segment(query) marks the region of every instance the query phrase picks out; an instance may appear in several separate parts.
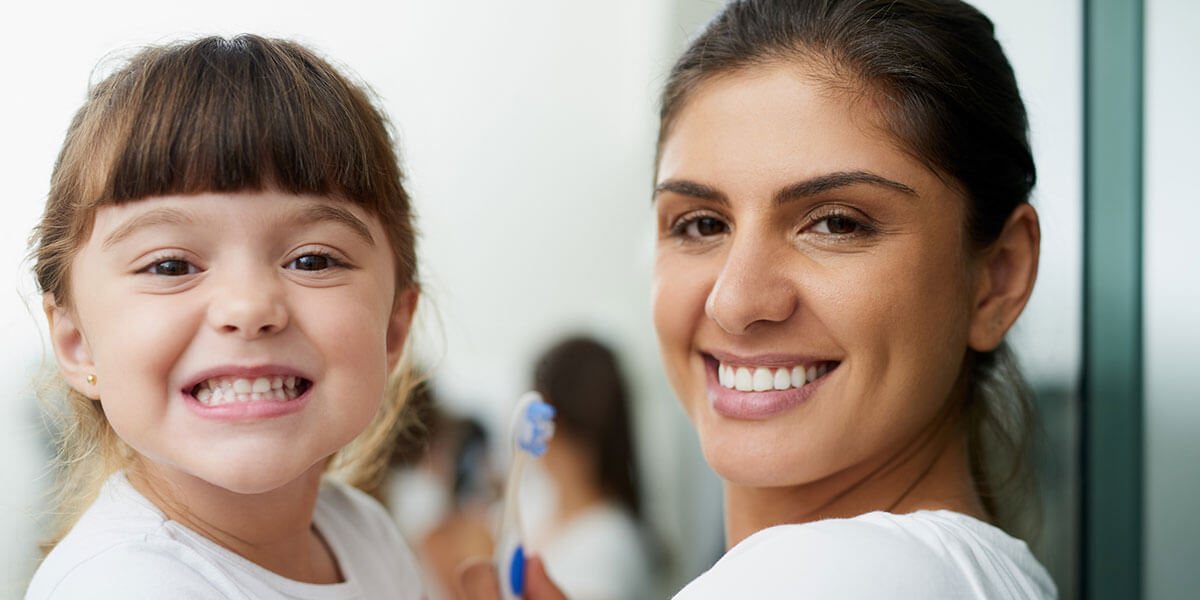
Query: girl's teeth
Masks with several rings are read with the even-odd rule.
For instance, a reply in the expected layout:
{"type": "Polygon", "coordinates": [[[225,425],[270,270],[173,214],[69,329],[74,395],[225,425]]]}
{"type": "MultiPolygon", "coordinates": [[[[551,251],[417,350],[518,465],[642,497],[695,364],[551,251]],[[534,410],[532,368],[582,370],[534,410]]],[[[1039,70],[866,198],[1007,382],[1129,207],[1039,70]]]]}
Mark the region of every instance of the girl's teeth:
{"type": "Polygon", "coordinates": [[[229,377],[220,377],[204,381],[196,386],[193,396],[204,406],[213,406],[238,402],[278,401],[285,402],[300,396],[298,386],[302,380],[293,376],[275,376],[273,377],[260,377],[253,379],[229,377]]]}
{"type": "Polygon", "coordinates": [[[746,392],[757,392],[775,390],[779,391],[800,387],[825,375],[834,366],[829,363],[815,364],[807,367],[800,365],[789,368],[774,369],[761,367],[755,368],[730,366],[718,363],[717,372],[719,384],[726,388],[746,392]]]}

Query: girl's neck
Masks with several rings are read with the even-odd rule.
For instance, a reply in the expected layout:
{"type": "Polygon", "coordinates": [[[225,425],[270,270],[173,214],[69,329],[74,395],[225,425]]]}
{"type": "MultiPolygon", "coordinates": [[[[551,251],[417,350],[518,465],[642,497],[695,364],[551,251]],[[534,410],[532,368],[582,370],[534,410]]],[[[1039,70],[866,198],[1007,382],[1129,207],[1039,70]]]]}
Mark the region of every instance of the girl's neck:
{"type": "Polygon", "coordinates": [[[883,511],[900,514],[923,510],[947,509],[987,521],[986,513],[972,483],[965,442],[959,419],[945,419],[899,450],[856,465],[817,481],[799,485],[763,488],[742,486],[729,481],[724,481],[727,548],[731,548],[751,534],[774,525],[804,523],[827,518],[848,518],[875,511],[883,511]]]}
{"type": "Polygon", "coordinates": [[[300,477],[282,487],[260,494],[239,494],[190,475],[140,458],[126,473],[130,483],[168,517],[225,548],[276,574],[298,581],[323,584],[337,583],[343,580],[334,555],[313,525],[312,519],[325,462],[317,463],[300,477]]]}

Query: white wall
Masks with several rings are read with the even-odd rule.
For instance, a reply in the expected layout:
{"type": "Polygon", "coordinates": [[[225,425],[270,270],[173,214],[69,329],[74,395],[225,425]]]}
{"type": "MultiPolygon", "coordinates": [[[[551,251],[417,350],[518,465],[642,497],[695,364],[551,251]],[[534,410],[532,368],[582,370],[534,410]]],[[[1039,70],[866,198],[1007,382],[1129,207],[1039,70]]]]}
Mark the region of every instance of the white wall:
{"type": "Polygon", "coordinates": [[[1143,223],[1144,256],[1145,500],[1144,578],[1146,599],[1155,600],[1193,598],[1200,587],[1200,517],[1200,436],[1200,372],[1194,362],[1200,330],[1200,246],[1195,230],[1200,221],[1200,198],[1195,181],[1200,125],[1196,102],[1200,94],[1200,39],[1200,5],[1190,0],[1146,0],[1144,208],[1143,223]]]}

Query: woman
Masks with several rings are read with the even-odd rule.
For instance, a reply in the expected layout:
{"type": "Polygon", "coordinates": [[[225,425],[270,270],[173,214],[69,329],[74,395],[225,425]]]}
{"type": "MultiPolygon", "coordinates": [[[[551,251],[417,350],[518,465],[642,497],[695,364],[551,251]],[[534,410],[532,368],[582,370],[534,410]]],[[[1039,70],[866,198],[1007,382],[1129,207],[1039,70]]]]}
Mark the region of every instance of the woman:
{"type": "MultiPolygon", "coordinates": [[[[724,482],[727,553],[715,566],[679,592],[676,598],[918,598],[1046,598],[1056,596],[1054,585],[1023,542],[996,526],[1013,527],[1029,492],[1022,454],[1031,428],[1026,392],[1002,342],[1024,307],[1036,276],[1040,234],[1036,213],[1027,200],[1035,179],[1025,113],[1012,72],[985,16],[958,0],[743,0],[728,3],[676,62],[663,95],[654,200],[658,234],[654,287],[654,318],[669,379],[698,432],[705,458],[724,482]]],[[[536,562],[530,572],[530,598],[553,592],[536,562]]]]}

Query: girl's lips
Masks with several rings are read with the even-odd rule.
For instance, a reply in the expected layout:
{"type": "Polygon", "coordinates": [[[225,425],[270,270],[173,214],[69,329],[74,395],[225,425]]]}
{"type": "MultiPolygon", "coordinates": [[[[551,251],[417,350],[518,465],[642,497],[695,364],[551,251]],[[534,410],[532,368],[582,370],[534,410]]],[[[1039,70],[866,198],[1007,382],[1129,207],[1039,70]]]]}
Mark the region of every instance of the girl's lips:
{"type": "Polygon", "coordinates": [[[836,369],[840,363],[836,363],[826,374],[797,388],[751,392],[747,392],[728,388],[720,384],[718,372],[719,360],[707,354],[704,358],[708,395],[710,404],[716,413],[727,418],[745,420],[766,420],[784,412],[808,400],[836,369]]]}
{"type": "Polygon", "coordinates": [[[304,409],[311,396],[315,384],[311,384],[299,397],[285,401],[280,401],[272,399],[242,402],[232,402],[216,405],[205,405],[194,396],[186,391],[180,392],[185,404],[192,412],[205,419],[228,422],[248,422],[263,421],[296,413],[304,409]]]}

